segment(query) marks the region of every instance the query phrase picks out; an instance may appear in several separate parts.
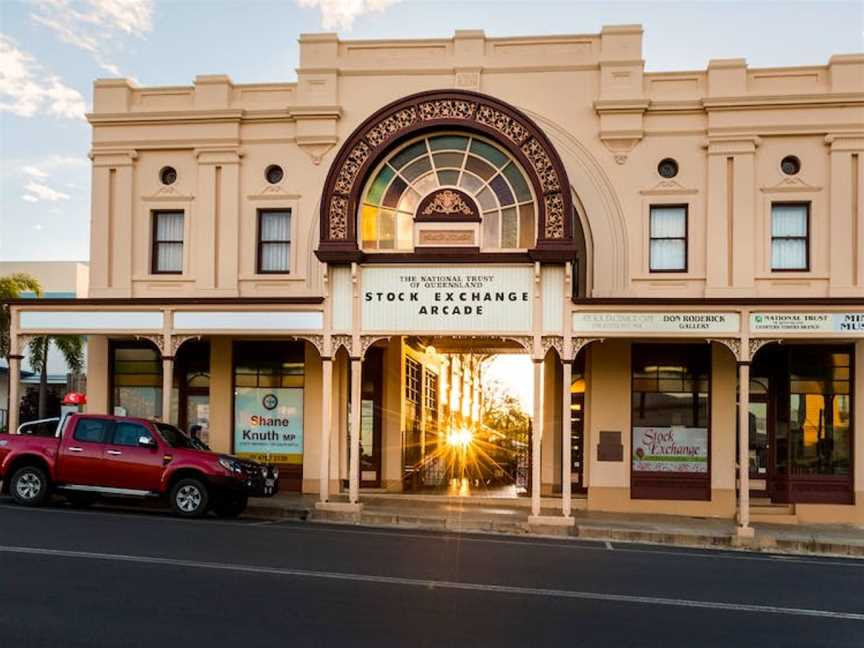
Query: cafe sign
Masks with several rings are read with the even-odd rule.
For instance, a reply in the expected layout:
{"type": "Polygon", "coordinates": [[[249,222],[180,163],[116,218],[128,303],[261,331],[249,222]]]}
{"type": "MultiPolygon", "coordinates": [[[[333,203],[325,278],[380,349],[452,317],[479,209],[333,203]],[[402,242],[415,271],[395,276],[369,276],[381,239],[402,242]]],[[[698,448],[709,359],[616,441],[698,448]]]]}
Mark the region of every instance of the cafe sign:
{"type": "Polygon", "coordinates": [[[586,333],[706,333],[712,334],[729,333],[738,333],[740,328],[740,317],[737,313],[725,312],[668,312],[664,313],[650,312],[578,312],[573,314],[573,334],[586,333]]]}
{"type": "Polygon", "coordinates": [[[750,314],[750,330],[754,333],[766,332],[771,333],[804,333],[843,334],[864,336],[864,311],[860,312],[809,312],[756,312],[750,314]]]}
{"type": "Polygon", "coordinates": [[[361,303],[363,328],[368,331],[429,332],[446,332],[469,331],[528,333],[532,329],[533,268],[529,266],[502,267],[497,266],[469,267],[414,266],[405,268],[383,267],[363,268],[361,303]]]}

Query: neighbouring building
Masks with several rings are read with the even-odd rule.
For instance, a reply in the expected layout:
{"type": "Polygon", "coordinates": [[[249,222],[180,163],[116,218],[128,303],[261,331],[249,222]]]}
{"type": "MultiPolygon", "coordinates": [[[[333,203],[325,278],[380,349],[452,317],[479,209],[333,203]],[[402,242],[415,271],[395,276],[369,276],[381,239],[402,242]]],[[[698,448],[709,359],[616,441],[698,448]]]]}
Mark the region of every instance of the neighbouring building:
{"type": "Polygon", "coordinates": [[[161,417],[185,427],[202,424],[213,449],[264,456],[282,465],[285,488],[320,493],[321,506],[360,507],[366,491],[415,491],[436,481],[422,470],[439,448],[475,445],[464,427],[484,398],[474,392],[486,355],[521,353],[532,359],[523,377],[534,384],[528,441],[513,436],[533,523],[570,524],[573,509],[738,518],[741,536],[752,534],[749,520],[772,514],[780,521],[864,523],[864,392],[859,374],[864,364],[864,54],[839,54],[820,65],[752,70],[743,59],[712,60],[705,70],[645,72],[640,26],[610,26],[598,34],[500,38],[463,30],[446,39],[350,41],[331,34],[302,35],[296,83],[236,84],[224,75],[198,76],[192,86],[141,88],[126,80],[99,80],[93,90],[91,278],[87,299],[13,303],[14,372],[27,336],[63,332],[89,335],[88,409],[161,417]]]}
{"type": "MultiPolygon", "coordinates": [[[[88,293],[89,270],[87,262],[73,261],[0,261],[0,277],[18,273],[25,273],[37,279],[43,290],[42,297],[53,300],[84,298],[88,293]]],[[[84,390],[85,376],[73,376],[61,353],[53,343],[49,349],[47,368],[50,400],[52,404],[60,403],[65,393],[71,390],[84,390]]],[[[23,348],[20,376],[20,392],[24,398],[23,415],[18,417],[20,422],[36,418],[40,375],[32,369],[27,352],[23,348]]],[[[6,429],[9,391],[8,374],[8,364],[5,358],[0,358],[0,430],[6,429]]],[[[37,295],[27,292],[21,297],[33,300],[37,295]]],[[[59,405],[50,412],[51,417],[59,414],[59,405]]]]}

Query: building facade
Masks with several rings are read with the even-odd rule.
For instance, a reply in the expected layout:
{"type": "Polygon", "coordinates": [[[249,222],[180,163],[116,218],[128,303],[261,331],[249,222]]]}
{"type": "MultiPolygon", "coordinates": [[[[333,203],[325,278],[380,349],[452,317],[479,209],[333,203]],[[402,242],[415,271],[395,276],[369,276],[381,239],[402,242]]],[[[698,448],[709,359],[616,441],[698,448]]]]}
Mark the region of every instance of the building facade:
{"type": "Polygon", "coordinates": [[[286,488],[320,493],[321,506],[360,507],[366,491],[410,491],[417,480],[417,448],[432,439],[454,391],[471,392],[471,379],[451,385],[456,364],[473,376],[473,356],[516,352],[530,356],[534,398],[524,469],[532,522],[570,524],[573,508],[734,518],[747,536],[753,502],[781,509],[785,521],[864,523],[864,439],[864,393],[856,374],[864,363],[864,170],[864,54],[836,55],[825,65],[751,70],[743,59],[712,60],[706,70],[646,73],[639,26],[612,26],[590,35],[489,38],[479,31],[458,31],[448,40],[343,41],[331,33],[302,36],[297,82],[240,85],[223,76],[199,76],[192,87],[138,87],[125,80],[96,81],[94,89],[90,297],[70,303],[14,304],[13,337],[19,349],[28,336],[51,331],[89,335],[88,407],[93,411],[151,415],[203,426],[216,450],[263,455],[283,465],[286,488]]]}

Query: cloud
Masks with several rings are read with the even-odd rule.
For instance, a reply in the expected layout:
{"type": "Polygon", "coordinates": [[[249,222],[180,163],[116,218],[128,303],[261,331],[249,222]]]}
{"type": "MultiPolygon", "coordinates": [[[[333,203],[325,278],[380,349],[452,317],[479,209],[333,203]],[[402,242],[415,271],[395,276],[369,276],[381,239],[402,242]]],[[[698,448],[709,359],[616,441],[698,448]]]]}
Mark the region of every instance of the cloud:
{"type": "Polygon", "coordinates": [[[297,0],[298,6],[305,8],[319,7],[321,11],[321,24],[324,29],[337,29],[345,31],[350,31],[356,18],[362,15],[372,12],[381,12],[401,0],[297,0]]]}
{"type": "Polygon", "coordinates": [[[22,167],[21,169],[24,174],[32,176],[36,178],[44,179],[49,177],[49,174],[42,170],[34,166],[28,166],[30,165],[22,167]]]}
{"type": "Polygon", "coordinates": [[[9,112],[22,117],[29,117],[39,114],[46,114],[64,118],[77,119],[83,118],[86,108],[84,99],[80,92],[64,84],[60,78],[47,72],[30,54],[19,49],[11,39],[0,33],[0,112],[9,112]]]}
{"type": "Polygon", "coordinates": [[[56,202],[62,200],[68,200],[70,196],[62,192],[56,190],[42,183],[31,180],[25,185],[24,190],[29,193],[22,195],[22,199],[29,202],[47,201],[52,202],[56,202]]]}
{"type": "Polygon", "coordinates": [[[128,36],[142,36],[153,30],[153,0],[34,0],[34,10],[30,15],[32,20],[54,32],[60,40],[90,54],[99,67],[115,77],[123,76],[119,67],[108,60],[122,47],[122,40],[128,36]]]}

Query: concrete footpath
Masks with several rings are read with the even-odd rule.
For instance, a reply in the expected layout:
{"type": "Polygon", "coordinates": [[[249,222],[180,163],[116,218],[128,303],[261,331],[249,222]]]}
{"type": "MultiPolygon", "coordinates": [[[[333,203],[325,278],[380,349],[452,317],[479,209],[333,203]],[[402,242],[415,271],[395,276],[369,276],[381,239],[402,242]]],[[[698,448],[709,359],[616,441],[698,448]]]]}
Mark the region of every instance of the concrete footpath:
{"type": "MultiPolygon", "coordinates": [[[[554,537],[695,547],[864,558],[864,527],[845,525],[799,525],[754,523],[755,537],[751,539],[737,539],[733,520],[661,515],[622,514],[579,511],[573,511],[575,525],[529,525],[529,510],[522,501],[463,498],[375,495],[364,496],[362,512],[316,509],[317,496],[311,495],[279,495],[271,498],[255,498],[250,501],[246,515],[327,523],[471,533],[480,533],[543,537],[554,537]]],[[[560,500],[550,500],[541,513],[545,516],[561,516],[560,508],[552,508],[553,502],[560,505],[560,500]]],[[[347,499],[340,497],[331,498],[332,502],[345,503],[347,499]]]]}

